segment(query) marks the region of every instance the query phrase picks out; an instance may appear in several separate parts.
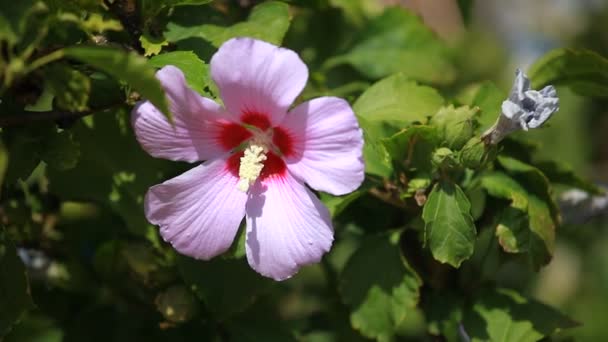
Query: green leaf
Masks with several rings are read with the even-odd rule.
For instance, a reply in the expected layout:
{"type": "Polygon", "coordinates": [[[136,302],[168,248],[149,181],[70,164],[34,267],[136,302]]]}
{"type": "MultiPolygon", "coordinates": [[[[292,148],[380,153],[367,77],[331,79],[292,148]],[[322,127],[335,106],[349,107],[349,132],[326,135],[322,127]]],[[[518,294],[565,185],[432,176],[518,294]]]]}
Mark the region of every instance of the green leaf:
{"type": "Polygon", "coordinates": [[[436,184],[428,197],[423,209],[422,217],[425,223],[425,232],[434,258],[443,263],[448,263],[455,267],[459,267],[462,262],[470,257],[473,253],[476,234],[476,230],[470,212],[470,202],[458,185],[444,181],[436,184]]]}
{"type": "Polygon", "coordinates": [[[500,89],[492,81],[487,81],[470,86],[458,95],[457,99],[461,104],[468,105],[472,107],[478,107],[480,111],[476,118],[482,131],[490,127],[497,119],[501,111],[502,102],[507,98],[508,94],[507,92],[500,89]]]}
{"type": "Polygon", "coordinates": [[[38,314],[28,314],[19,324],[15,326],[11,333],[2,342],[59,342],[63,341],[64,333],[60,326],[49,317],[38,314]]]}
{"type": "Polygon", "coordinates": [[[442,108],[432,117],[430,123],[438,127],[444,144],[449,148],[457,150],[463,147],[466,142],[473,136],[476,125],[475,118],[478,113],[478,109],[465,106],[456,108],[452,105],[442,108]]]}
{"type": "Polygon", "coordinates": [[[63,131],[61,132],[56,132],[45,139],[45,143],[41,147],[40,156],[50,167],[60,171],[64,171],[75,167],[80,157],[80,144],[74,140],[73,135],[70,131],[63,131]]]}
{"type": "Polygon", "coordinates": [[[502,172],[494,172],[482,175],[481,185],[487,190],[489,194],[495,197],[511,200],[511,209],[507,209],[499,218],[496,232],[499,242],[505,251],[514,253],[527,252],[531,263],[536,270],[549,262],[553,253],[555,240],[555,222],[549,204],[535,193],[524,187],[515,180],[502,172]],[[527,213],[527,220],[522,217],[523,213],[527,213]]]}
{"type": "Polygon", "coordinates": [[[181,276],[199,298],[204,301],[206,306],[218,319],[222,320],[244,310],[255,301],[256,297],[269,290],[273,283],[270,279],[264,278],[252,270],[243,259],[228,259],[216,258],[209,261],[199,261],[185,257],[179,257],[177,264],[181,276]]]}
{"type": "Polygon", "coordinates": [[[586,180],[581,177],[567,164],[556,160],[548,160],[546,161],[536,162],[535,164],[548,179],[553,183],[555,183],[569,186],[586,191],[592,194],[602,194],[603,192],[600,187],[590,181],[586,180]]]}
{"type": "Polygon", "coordinates": [[[344,269],[340,278],[339,286],[343,301],[351,308],[350,322],[353,327],[367,337],[382,340],[389,340],[395,333],[398,326],[406,319],[417,304],[419,299],[419,289],[422,283],[419,277],[406,261],[401,253],[398,242],[399,234],[394,234],[390,239],[386,236],[377,236],[365,239],[360,248],[351,256],[344,269]],[[378,272],[378,265],[382,265],[382,272],[378,272]]]}
{"type": "Polygon", "coordinates": [[[381,140],[387,151],[390,157],[396,164],[401,165],[407,170],[420,171],[430,173],[432,168],[431,157],[433,150],[437,147],[439,140],[436,127],[423,125],[415,125],[401,131],[386,139],[381,140]]]}
{"type": "Polygon", "coordinates": [[[76,167],[59,172],[49,167],[48,172],[50,192],[58,196],[61,200],[92,201],[102,204],[112,209],[123,218],[130,232],[139,235],[145,235],[150,226],[144,215],[143,204],[144,195],[150,186],[161,183],[170,176],[176,175],[175,170],[170,170],[175,164],[152,158],[143,151],[132,133],[127,112],[119,111],[115,113],[101,113],[91,116],[88,125],[81,120],[70,130],[80,145],[80,158],[76,167]]]}
{"type": "Polygon", "coordinates": [[[444,100],[436,90],[430,87],[419,85],[414,81],[408,79],[406,75],[400,73],[381,80],[377,82],[367,89],[356,101],[353,106],[354,111],[358,116],[370,121],[396,121],[402,123],[409,123],[417,121],[424,122],[429,117],[436,113],[443,104],[444,100]]]}
{"type": "Polygon", "coordinates": [[[208,41],[214,46],[218,47],[228,40],[235,37],[248,37],[260,39],[276,45],[280,45],[289,27],[290,21],[289,6],[285,3],[270,1],[255,6],[246,21],[227,27],[223,27],[211,24],[205,24],[197,26],[184,27],[176,23],[170,22],[167,26],[167,30],[165,34],[166,39],[171,42],[175,42],[189,38],[199,37],[208,41]]]}
{"type": "Polygon", "coordinates": [[[93,46],[77,46],[65,49],[65,55],[97,68],[117,79],[125,80],[132,87],[153,104],[171,120],[172,119],[163,90],[159,82],[155,76],[155,71],[153,67],[149,65],[146,59],[133,53],[129,53],[122,50],[107,47],[93,46]]]}
{"type": "Polygon", "coordinates": [[[199,93],[204,94],[209,93],[204,88],[211,87],[212,81],[210,75],[209,66],[199,59],[197,55],[190,51],[176,51],[172,52],[166,53],[150,58],[149,63],[152,67],[160,68],[169,65],[177,66],[184,74],[186,81],[190,87],[199,93]]]}
{"type": "Polygon", "coordinates": [[[336,217],[352,203],[367,193],[367,192],[371,186],[368,183],[364,183],[359,189],[346,195],[340,196],[335,196],[325,193],[320,193],[320,198],[325,205],[328,209],[332,217],[336,217]]]}
{"type": "Polygon", "coordinates": [[[163,38],[155,38],[148,34],[142,34],[139,39],[141,45],[144,50],[144,56],[151,56],[158,55],[162,51],[163,47],[168,46],[169,42],[163,38]]]}
{"type": "Polygon", "coordinates": [[[358,118],[359,124],[363,132],[364,143],[363,152],[365,163],[365,172],[385,178],[391,177],[393,171],[388,154],[383,144],[381,144],[381,139],[386,136],[390,136],[391,132],[394,132],[396,129],[389,125],[380,122],[372,122],[359,116],[358,118]]]}
{"type": "Polygon", "coordinates": [[[88,77],[83,73],[63,64],[56,63],[48,67],[45,73],[45,79],[50,89],[55,95],[56,105],[58,109],[70,111],[85,111],[88,107],[88,101],[91,88],[91,83],[88,77]]]}
{"type": "Polygon", "coordinates": [[[550,84],[557,86],[562,85],[568,86],[574,91],[585,96],[608,97],[608,59],[592,51],[586,50],[577,50],[560,48],[551,51],[536,61],[530,69],[529,73],[532,83],[535,88],[540,88],[550,84]]]}
{"type": "Polygon", "coordinates": [[[9,239],[3,228],[0,228],[0,308],[0,339],[10,331],[13,325],[21,320],[26,312],[33,307],[25,268],[17,254],[15,247],[9,239]]]}
{"type": "Polygon", "coordinates": [[[368,78],[375,79],[385,77],[394,73],[401,72],[409,78],[425,82],[444,84],[451,82],[455,76],[455,70],[451,64],[448,49],[444,43],[426,26],[418,16],[402,8],[394,7],[388,9],[370,23],[352,49],[346,54],[329,59],[326,63],[326,68],[342,64],[350,64],[368,78]]]}
{"type": "Polygon", "coordinates": [[[463,322],[465,330],[473,341],[503,341],[534,342],[561,330],[576,327],[578,324],[549,306],[524,297],[512,290],[504,289],[489,289],[476,292],[476,299],[473,305],[465,313],[463,322]]]}
{"type": "Polygon", "coordinates": [[[207,4],[213,0],[140,0],[141,13],[142,17],[148,20],[155,17],[160,14],[160,12],[171,7],[189,5],[200,5],[207,4]]]}
{"type": "Polygon", "coordinates": [[[507,175],[501,172],[489,172],[482,175],[481,182],[482,187],[486,189],[491,196],[506,199],[511,201],[511,206],[518,209],[527,210],[528,204],[528,195],[525,189],[516,181],[507,175]]]}
{"type": "Polygon", "coordinates": [[[0,140],[0,189],[2,189],[7,172],[9,163],[9,154],[7,149],[1,139],[0,140]]]}
{"type": "Polygon", "coordinates": [[[496,234],[499,243],[505,252],[512,253],[521,253],[529,251],[531,235],[528,215],[526,211],[510,206],[502,211],[498,218],[498,223],[496,227],[496,234]]]}
{"type": "Polygon", "coordinates": [[[537,168],[533,166],[516,159],[502,155],[497,158],[499,164],[523,184],[528,192],[537,196],[538,198],[546,203],[555,222],[559,222],[559,210],[553,199],[551,186],[547,177],[537,168]]]}

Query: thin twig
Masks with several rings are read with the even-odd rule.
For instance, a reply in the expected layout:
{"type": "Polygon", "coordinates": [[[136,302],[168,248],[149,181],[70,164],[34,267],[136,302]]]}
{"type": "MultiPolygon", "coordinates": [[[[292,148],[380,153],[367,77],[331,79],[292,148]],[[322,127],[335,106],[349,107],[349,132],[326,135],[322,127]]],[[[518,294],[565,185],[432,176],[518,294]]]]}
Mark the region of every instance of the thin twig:
{"type": "Polygon", "coordinates": [[[383,201],[384,202],[394,206],[401,209],[406,209],[407,207],[405,203],[399,199],[394,197],[390,192],[386,192],[382,191],[375,187],[369,190],[369,193],[373,196],[383,201]]]}

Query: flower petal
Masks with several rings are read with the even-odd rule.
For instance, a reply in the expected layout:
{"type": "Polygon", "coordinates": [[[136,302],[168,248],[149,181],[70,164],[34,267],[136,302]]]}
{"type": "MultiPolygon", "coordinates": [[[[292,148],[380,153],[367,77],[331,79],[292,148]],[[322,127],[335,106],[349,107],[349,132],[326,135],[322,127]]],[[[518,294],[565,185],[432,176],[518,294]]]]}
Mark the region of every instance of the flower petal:
{"type": "Polygon", "coordinates": [[[333,239],[333,230],[328,210],[305,186],[287,173],[284,177],[271,177],[262,182],[257,182],[250,191],[250,197],[247,203],[247,225],[246,248],[247,258],[251,267],[262,275],[278,280],[284,280],[295,274],[301,266],[319,262],[324,253],[330,250],[333,239]]]}
{"type": "Polygon", "coordinates": [[[286,130],[293,140],[293,154],[285,157],[289,171],[315,189],[335,195],[342,195],[353,191],[360,186],[364,178],[364,164],[362,156],[363,140],[362,133],[355,116],[349,104],[344,100],[333,97],[322,97],[301,104],[288,113],[284,121],[280,126],[286,130]]]}
{"type": "Polygon", "coordinates": [[[222,45],[211,60],[211,74],[220,91],[221,97],[227,110],[234,115],[242,116],[247,113],[263,114],[269,116],[271,124],[276,125],[281,121],[290,106],[303,89],[308,77],[308,69],[295,52],[262,41],[249,38],[233,38],[222,45]]]}
{"type": "Polygon", "coordinates": [[[174,127],[169,123],[164,115],[148,101],[140,102],[133,110],[131,120],[137,139],[145,150],[152,156],[171,160],[192,162],[214,158],[227,152],[225,148],[217,142],[217,137],[222,126],[226,124],[229,118],[220,105],[211,100],[201,96],[187,86],[183,73],[177,68],[173,66],[167,66],[158,71],[156,75],[165,91],[174,119],[174,127]]]}
{"type": "Polygon", "coordinates": [[[224,252],[230,247],[241,222],[245,214],[245,206],[247,199],[247,195],[236,188],[237,178],[229,171],[226,160],[216,159],[200,165],[177,177],[150,188],[145,199],[145,211],[147,219],[152,223],[160,226],[160,232],[165,241],[170,242],[176,250],[183,254],[193,257],[206,260],[224,252]]]}

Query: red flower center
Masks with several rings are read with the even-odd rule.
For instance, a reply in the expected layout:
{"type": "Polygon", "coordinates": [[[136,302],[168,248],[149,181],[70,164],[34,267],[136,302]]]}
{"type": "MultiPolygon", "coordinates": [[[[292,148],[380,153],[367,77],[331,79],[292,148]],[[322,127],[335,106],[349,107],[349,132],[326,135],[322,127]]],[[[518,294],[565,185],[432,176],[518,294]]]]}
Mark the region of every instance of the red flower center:
{"type": "Polygon", "coordinates": [[[228,160],[227,166],[230,172],[237,177],[239,177],[240,158],[244,155],[242,148],[245,148],[247,143],[255,139],[262,141],[268,141],[269,146],[269,150],[266,154],[266,160],[263,162],[264,166],[259,177],[263,180],[273,175],[283,175],[286,171],[286,165],[281,156],[291,156],[294,152],[294,147],[293,138],[289,132],[283,128],[279,127],[272,127],[271,123],[267,115],[260,113],[248,111],[241,116],[241,124],[237,123],[225,123],[221,125],[217,139],[218,143],[227,150],[233,150],[242,147],[231,155],[228,160]]]}

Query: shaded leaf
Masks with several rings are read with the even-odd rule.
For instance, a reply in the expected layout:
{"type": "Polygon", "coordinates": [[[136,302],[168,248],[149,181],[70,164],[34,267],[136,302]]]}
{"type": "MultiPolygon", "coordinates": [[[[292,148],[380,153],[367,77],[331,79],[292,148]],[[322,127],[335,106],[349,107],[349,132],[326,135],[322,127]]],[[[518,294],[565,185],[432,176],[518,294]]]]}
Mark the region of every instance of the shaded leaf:
{"type": "Polygon", "coordinates": [[[344,269],[340,278],[339,286],[343,301],[351,308],[350,320],[353,327],[361,332],[364,336],[381,340],[387,340],[394,335],[399,324],[408,318],[408,316],[416,305],[419,299],[419,289],[422,283],[418,276],[409,265],[401,253],[398,243],[399,234],[395,234],[390,238],[386,236],[378,236],[366,239],[358,250],[351,256],[344,269]],[[382,272],[378,272],[378,265],[382,265],[382,272]]]}
{"type": "Polygon", "coordinates": [[[248,37],[260,39],[276,45],[280,45],[290,24],[289,8],[287,4],[271,1],[262,3],[254,7],[247,21],[243,22],[227,27],[223,27],[211,24],[205,24],[197,26],[184,27],[176,23],[170,22],[167,26],[167,30],[165,34],[166,39],[171,42],[175,42],[189,38],[202,38],[210,42],[213,46],[218,47],[223,43],[228,40],[235,37],[248,37]]]}
{"type": "Polygon", "coordinates": [[[539,168],[544,175],[553,183],[555,183],[570,186],[594,194],[601,194],[603,193],[602,189],[590,181],[586,180],[581,177],[571,168],[565,163],[555,160],[548,160],[540,162],[536,162],[535,166],[539,168]]]}
{"type": "Polygon", "coordinates": [[[470,211],[470,202],[458,185],[447,182],[439,182],[433,189],[428,197],[423,209],[422,217],[425,223],[425,234],[434,258],[443,263],[448,263],[455,267],[459,267],[462,262],[470,257],[473,253],[476,234],[476,231],[470,211]]]}
{"type": "Polygon", "coordinates": [[[350,64],[368,78],[375,79],[385,77],[394,73],[401,72],[409,78],[426,82],[439,83],[443,84],[451,82],[455,75],[455,71],[450,61],[447,47],[422,21],[418,16],[402,8],[394,7],[388,9],[381,15],[374,19],[364,31],[360,38],[349,52],[343,55],[335,57],[326,62],[327,67],[343,64],[350,64]]]}
{"type": "Polygon", "coordinates": [[[203,300],[208,310],[212,311],[220,321],[244,310],[254,302],[257,297],[267,291],[274,284],[270,279],[264,278],[252,270],[243,259],[228,259],[216,258],[209,261],[199,261],[186,257],[179,257],[177,262],[179,271],[182,277],[198,297],[203,300]]]}
{"type": "Polygon", "coordinates": [[[577,50],[560,48],[549,52],[534,63],[529,72],[534,88],[540,88],[550,84],[555,86],[564,85],[569,87],[574,91],[582,95],[589,96],[608,97],[608,59],[590,50],[577,50]]]}

